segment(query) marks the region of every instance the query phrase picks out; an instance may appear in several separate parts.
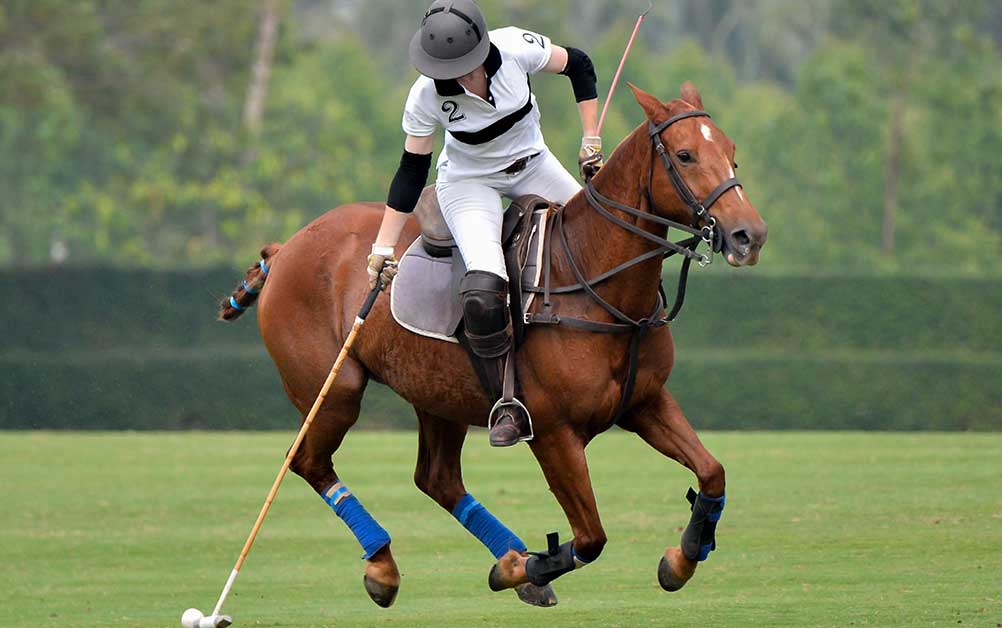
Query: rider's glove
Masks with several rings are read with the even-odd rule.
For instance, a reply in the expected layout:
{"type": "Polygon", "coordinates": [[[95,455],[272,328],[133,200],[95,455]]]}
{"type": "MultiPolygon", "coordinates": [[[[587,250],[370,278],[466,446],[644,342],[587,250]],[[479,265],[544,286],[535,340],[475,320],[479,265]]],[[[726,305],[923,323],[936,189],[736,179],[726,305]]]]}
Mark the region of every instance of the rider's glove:
{"type": "Polygon", "coordinates": [[[583,179],[587,180],[594,176],[604,164],[604,158],[602,152],[602,142],[601,137],[595,136],[586,136],[582,138],[581,149],[579,153],[579,167],[580,173],[583,179]]]}
{"type": "Polygon", "coordinates": [[[374,288],[378,279],[380,286],[380,290],[385,290],[391,283],[398,271],[398,262],[394,254],[394,248],[390,246],[384,246],[373,244],[371,253],[368,257],[368,264],[369,286],[370,290],[374,288]]]}

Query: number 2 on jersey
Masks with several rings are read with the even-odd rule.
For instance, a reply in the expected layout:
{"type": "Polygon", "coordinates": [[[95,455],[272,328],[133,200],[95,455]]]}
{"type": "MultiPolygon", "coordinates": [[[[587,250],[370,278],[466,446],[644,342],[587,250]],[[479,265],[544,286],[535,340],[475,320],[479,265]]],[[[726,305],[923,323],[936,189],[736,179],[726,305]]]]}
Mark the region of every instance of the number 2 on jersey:
{"type": "Polygon", "coordinates": [[[441,106],[442,111],[449,114],[448,122],[456,122],[466,118],[465,114],[459,113],[458,109],[459,109],[458,105],[455,101],[447,100],[441,106]]]}
{"type": "Polygon", "coordinates": [[[535,44],[545,49],[545,44],[543,39],[540,35],[530,32],[523,32],[522,36],[523,40],[530,44],[535,44]]]}

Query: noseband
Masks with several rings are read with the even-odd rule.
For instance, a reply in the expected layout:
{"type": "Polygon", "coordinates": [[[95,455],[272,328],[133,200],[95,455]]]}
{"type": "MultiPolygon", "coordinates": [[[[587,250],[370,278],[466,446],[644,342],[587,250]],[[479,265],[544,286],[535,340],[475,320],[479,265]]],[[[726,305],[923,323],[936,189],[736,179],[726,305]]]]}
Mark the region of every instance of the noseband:
{"type": "Polygon", "coordinates": [[[657,247],[591,279],[585,278],[571,250],[564,226],[562,210],[556,211],[552,219],[565,256],[578,284],[556,287],[550,286],[552,238],[545,238],[543,259],[544,265],[543,287],[527,288],[526,292],[543,293],[542,312],[524,314],[524,324],[565,325],[579,330],[603,333],[630,333],[629,368],[622,397],[613,422],[618,421],[628,406],[635,383],[640,342],[651,328],[660,327],[675,319],[683,305],[689,268],[694,258],[701,267],[710,264],[714,253],[720,252],[723,246],[723,237],[710,210],[724,193],[740,185],[736,177],[723,181],[702,201],[698,200],[673,162],[661,138],[661,132],[683,119],[711,116],[704,111],[695,110],[678,114],[659,124],[648,122],[648,132],[652,145],[652,149],[646,194],[650,212],[628,206],[603,196],[588,178],[584,190],[589,206],[614,225],[654,243],[657,247]],[[656,258],[667,258],[676,254],[683,256],[674,305],[664,317],[658,316],[668,303],[663,288],[659,281],[657,302],[651,315],[635,320],[598,295],[594,286],[638,264],[656,258]],[[654,167],[653,152],[658,155],[676,193],[692,212],[691,225],[666,219],[653,213],[655,206],[652,194],[654,167]],[[618,322],[609,323],[559,315],[553,312],[550,295],[572,293],[583,291],[618,322]],[[690,234],[689,238],[676,242],[655,235],[611,212],[608,206],[633,217],[690,234]],[[710,246],[708,255],[696,251],[701,241],[710,246]]]}

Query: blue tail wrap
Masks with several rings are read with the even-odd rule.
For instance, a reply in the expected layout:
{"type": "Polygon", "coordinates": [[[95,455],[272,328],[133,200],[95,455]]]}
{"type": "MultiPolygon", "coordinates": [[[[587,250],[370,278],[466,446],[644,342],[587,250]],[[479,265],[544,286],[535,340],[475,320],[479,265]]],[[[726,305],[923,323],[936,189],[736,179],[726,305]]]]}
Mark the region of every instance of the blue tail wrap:
{"type": "Polygon", "coordinates": [[[362,558],[369,559],[379,550],[390,543],[390,535],[375,520],[366,510],[355,496],[350,494],[346,486],[341,485],[338,489],[328,496],[329,489],[320,494],[323,499],[348,526],[365,552],[362,558]],[[342,496],[348,492],[347,498],[342,496]]]}
{"type": "Polygon", "coordinates": [[[528,548],[523,541],[502,523],[471,495],[467,493],[459,501],[452,512],[453,516],[472,534],[485,545],[495,558],[499,558],[512,549],[522,553],[528,548]]]}

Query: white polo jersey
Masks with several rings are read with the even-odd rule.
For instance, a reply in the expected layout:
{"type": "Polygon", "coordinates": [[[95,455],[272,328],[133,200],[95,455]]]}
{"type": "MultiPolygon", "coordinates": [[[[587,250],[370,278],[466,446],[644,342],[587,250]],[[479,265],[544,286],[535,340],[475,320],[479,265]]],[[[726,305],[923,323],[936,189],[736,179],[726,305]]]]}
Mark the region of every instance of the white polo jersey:
{"type": "Polygon", "coordinates": [[[514,27],[490,30],[491,49],[484,64],[488,79],[489,98],[485,100],[465,89],[455,80],[442,81],[420,76],[412,86],[405,105],[402,124],[403,130],[409,135],[422,137],[432,135],[440,127],[446,130],[444,148],[438,159],[438,181],[453,181],[501,172],[519,158],[547,151],[539,124],[540,116],[528,77],[538,72],[548,63],[553,47],[548,37],[514,27]]]}

